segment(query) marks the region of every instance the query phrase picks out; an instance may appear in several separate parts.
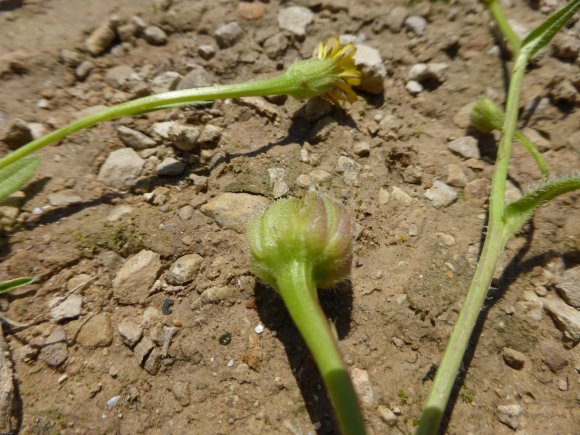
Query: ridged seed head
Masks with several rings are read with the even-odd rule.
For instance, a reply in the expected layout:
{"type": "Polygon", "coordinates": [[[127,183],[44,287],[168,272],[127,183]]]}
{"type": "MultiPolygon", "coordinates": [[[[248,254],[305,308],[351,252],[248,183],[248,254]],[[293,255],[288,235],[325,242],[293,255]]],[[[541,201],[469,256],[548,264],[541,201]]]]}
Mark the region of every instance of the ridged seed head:
{"type": "Polygon", "coordinates": [[[278,273],[285,270],[294,262],[304,262],[312,272],[316,285],[321,288],[330,287],[349,275],[352,261],[352,226],[350,218],[345,208],[333,199],[314,192],[309,192],[301,199],[294,198],[280,200],[271,205],[262,216],[256,218],[249,224],[248,235],[252,257],[252,270],[257,277],[276,288],[276,277],[278,273]]]}

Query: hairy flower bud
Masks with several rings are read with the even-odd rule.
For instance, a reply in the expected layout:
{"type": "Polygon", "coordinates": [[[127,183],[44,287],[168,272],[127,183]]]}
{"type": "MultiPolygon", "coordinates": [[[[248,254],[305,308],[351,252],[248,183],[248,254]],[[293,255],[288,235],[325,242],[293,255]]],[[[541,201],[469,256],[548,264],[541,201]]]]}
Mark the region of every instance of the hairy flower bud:
{"type": "Polygon", "coordinates": [[[470,114],[470,120],[472,125],[481,132],[488,133],[493,131],[502,129],[504,118],[502,111],[494,102],[487,98],[479,99],[470,114]]]}
{"type": "Polygon", "coordinates": [[[301,263],[311,271],[314,282],[319,287],[330,287],[349,275],[352,261],[352,226],[350,218],[345,208],[333,199],[314,192],[308,192],[303,199],[294,198],[279,200],[270,206],[263,215],[256,218],[249,224],[248,235],[252,256],[252,270],[257,277],[276,288],[277,286],[276,277],[296,263],[301,263]]]}

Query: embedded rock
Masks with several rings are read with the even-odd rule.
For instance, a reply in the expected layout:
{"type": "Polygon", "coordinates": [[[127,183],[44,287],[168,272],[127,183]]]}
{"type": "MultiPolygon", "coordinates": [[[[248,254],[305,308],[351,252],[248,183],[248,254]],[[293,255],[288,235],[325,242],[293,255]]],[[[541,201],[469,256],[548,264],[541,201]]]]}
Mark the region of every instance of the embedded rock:
{"type": "Polygon", "coordinates": [[[208,216],[212,218],[222,227],[234,230],[242,234],[245,231],[248,223],[253,216],[264,211],[268,206],[270,202],[267,198],[262,197],[245,193],[224,193],[215,197],[201,207],[201,211],[208,216]]]}
{"type": "Polygon", "coordinates": [[[109,186],[121,190],[126,190],[135,184],[140,175],[144,165],[144,161],[132,148],[123,148],[118,150],[111,152],[101,167],[98,174],[98,178],[109,186]]]}
{"type": "Polygon", "coordinates": [[[146,250],[142,250],[137,254],[128,259],[117,273],[113,281],[113,290],[114,296],[118,299],[121,304],[137,304],[144,303],[149,293],[151,287],[157,278],[161,270],[161,262],[159,254],[146,250]]]}

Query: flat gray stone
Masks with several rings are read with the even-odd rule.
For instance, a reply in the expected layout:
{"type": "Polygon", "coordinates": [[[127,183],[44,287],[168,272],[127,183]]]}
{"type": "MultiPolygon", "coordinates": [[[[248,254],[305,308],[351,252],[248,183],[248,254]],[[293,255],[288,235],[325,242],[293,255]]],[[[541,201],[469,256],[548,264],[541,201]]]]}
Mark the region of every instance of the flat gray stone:
{"type": "Polygon", "coordinates": [[[453,152],[467,159],[473,158],[480,159],[480,151],[479,151],[477,139],[471,136],[466,136],[454,140],[448,143],[448,148],[453,152]]]}
{"type": "Polygon", "coordinates": [[[425,197],[431,201],[432,205],[438,208],[446,207],[452,204],[457,198],[457,192],[453,188],[446,184],[438,180],[435,180],[431,188],[427,190],[424,194],[425,197]]]}
{"type": "Polygon", "coordinates": [[[161,93],[171,91],[176,89],[179,82],[182,76],[178,73],[174,71],[166,71],[154,77],[150,84],[151,90],[155,93],[161,93]]]}
{"type": "Polygon", "coordinates": [[[211,75],[200,65],[193,65],[188,73],[180,79],[177,89],[188,89],[211,86],[213,82],[211,75]]]}
{"type": "Polygon", "coordinates": [[[544,299],[544,307],[547,312],[553,319],[558,327],[564,333],[564,341],[569,343],[573,346],[580,342],[580,311],[568,305],[563,301],[556,297],[548,297],[544,299]]]}
{"type": "Polygon", "coordinates": [[[245,193],[224,193],[217,196],[209,201],[201,207],[201,211],[208,216],[212,218],[222,227],[235,230],[240,233],[245,232],[248,224],[252,217],[264,211],[269,206],[270,202],[267,198],[245,193]]]}
{"type": "Polygon", "coordinates": [[[280,10],[277,17],[278,25],[281,30],[286,30],[298,36],[305,36],[306,32],[306,28],[314,19],[314,15],[308,8],[300,6],[293,6],[280,10]]]}
{"type": "Polygon", "coordinates": [[[67,339],[63,326],[56,326],[45,340],[44,344],[40,352],[40,359],[46,363],[49,367],[58,367],[68,358],[67,345],[67,339]]]}
{"type": "Polygon", "coordinates": [[[144,164],[144,160],[131,148],[123,148],[118,150],[111,152],[99,170],[98,177],[102,182],[111,187],[121,190],[126,190],[136,183],[142,171],[144,164]]]}
{"type": "Polygon", "coordinates": [[[118,325],[118,331],[124,342],[128,347],[133,348],[139,341],[142,337],[143,333],[143,328],[137,323],[133,321],[128,319],[123,319],[118,325]]]}
{"type": "Polygon", "coordinates": [[[141,150],[154,147],[156,146],[156,142],[150,137],[138,131],[125,126],[121,126],[117,128],[117,133],[122,142],[127,146],[136,150],[141,150]]]}
{"type": "Polygon", "coordinates": [[[105,80],[107,84],[116,89],[122,89],[126,83],[130,81],[133,75],[135,74],[133,69],[128,65],[118,65],[111,68],[106,72],[105,76],[105,80]]]}
{"type": "Polygon", "coordinates": [[[159,254],[148,250],[142,250],[137,254],[128,259],[117,273],[113,281],[113,292],[115,297],[123,304],[141,304],[145,302],[151,287],[159,275],[162,266],[159,254]]]}
{"type": "Polygon", "coordinates": [[[161,46],[167,44],[167,34],[160,28],[152,25],[145,28],[143,32],[143,36],[146,41],[150,44],[156,46],[161,46]]]}
{"type": "Polygon", "coordinates": [[[369,46],[361,44],[357,44],[357,50],[354,57],[355,64],[357,65],[362,73],[361,82],[359,88],[370,93],[377,94],[382,94],[384,90],[384,80],[386,76],[386,70],[381,56],[378,50],[369,46]]]}
{"type": "Polygon", "coordinates": [[[172,157],[166,157],[162,162],[157,165],[156,170],[156,174],[159,176],[175,176],[179,175],[183,173],[186,167],[185,163],[176,159],[172,157]]]}
{"type": "Polygon", "coordinates": [[[82,202],[82,198],[73,190],[64,190],[57,192],[51,193],[47,195],[48,202],[53,206],[66,206],[82,202]]]}
{"type": "Polygon", "coordinates": [[[499,421],[505,424],[512,429],[516,430],[520,427],[522,418],[524,414],[524,410],[522,406],[518,404],[510,404],[506,405],[501,405],[497,407],[497,416],[499,421]]]}
{"type": "Polygon", "coordinates": [[[82,309],[83,298],[79,295],[71,294],[73,295],[68,296],[65,300],[61,302],[62,298],[58,297],[52,299],[49,303],[51,316],[54,321],[60,321],[68,319],[72,319],[80,316],[82,309]]]}
{"type": "Polygon", "coordinates": [[[214,35],[220,47],[225,48],[233,46],[237,42],[243,37],[243,31],[239,24],[235,21],[219,27],[215,32],[214,35]]]}
{"type": "Polygon", "coordinates": [[[580,266],[576,266],[576,267],[565,270],[559,278],[556,284],[557,291],[564,300],[570,305],[580,310],[580,266]]]}
{"type": "Polygon", "coordinates": [[[405,27],[416,35],[421,37],[425,33],[427,26],[427,21],[421,16],[414,15],[408,17],[405,21],[405,27]]]}

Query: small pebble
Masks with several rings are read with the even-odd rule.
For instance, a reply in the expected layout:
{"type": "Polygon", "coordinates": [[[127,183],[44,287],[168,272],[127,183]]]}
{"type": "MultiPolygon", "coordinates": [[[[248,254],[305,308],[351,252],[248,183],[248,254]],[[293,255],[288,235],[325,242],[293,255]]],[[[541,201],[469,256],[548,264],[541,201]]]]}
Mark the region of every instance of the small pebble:
{"type": "Polygon", "coordinates": [[[174,305],[174,301],[172,299],[168,298],[165,298],[162,304],[161,310],[163,315],[168,315],[172,314],[171,306],[174,305]]]}
{"type": "Polygon", "coordinates": [[[220,336],[218,340],[220,344],[226,346],[230,344],[232,337],[231,338],[231,333],[227,332],[226,332],[221,336],[220,336]]]}
{"type": "Polygon", "coordinates": [[[422,36],[425,33],[427,25],[427,21],[423,17],[419,16],[411,16],[406,19],[404,23],[406,28],[410,31],[414,33],[418,36],[422,36]]]}
{"type": "Polygon", "coordinates": [[[105,407],[107,408],[111,408],[117,405],[119,402],[122,396],[118,395],[110,398],[106,403],[105,407]]]}
{"type": "Polygon", "coordinates": [[[160,28],[156,26],[149,26],[144,29],[143,35],[145,39],[149,44],[157,46],[165,45],[167,42],[167,34],[160,28]]]}
{"type": "Polygon", "coordinates": [[[260,334],[264,331],[264,326],[262,324],[258,324],[255,328],[255,333],[260,334]]]}

